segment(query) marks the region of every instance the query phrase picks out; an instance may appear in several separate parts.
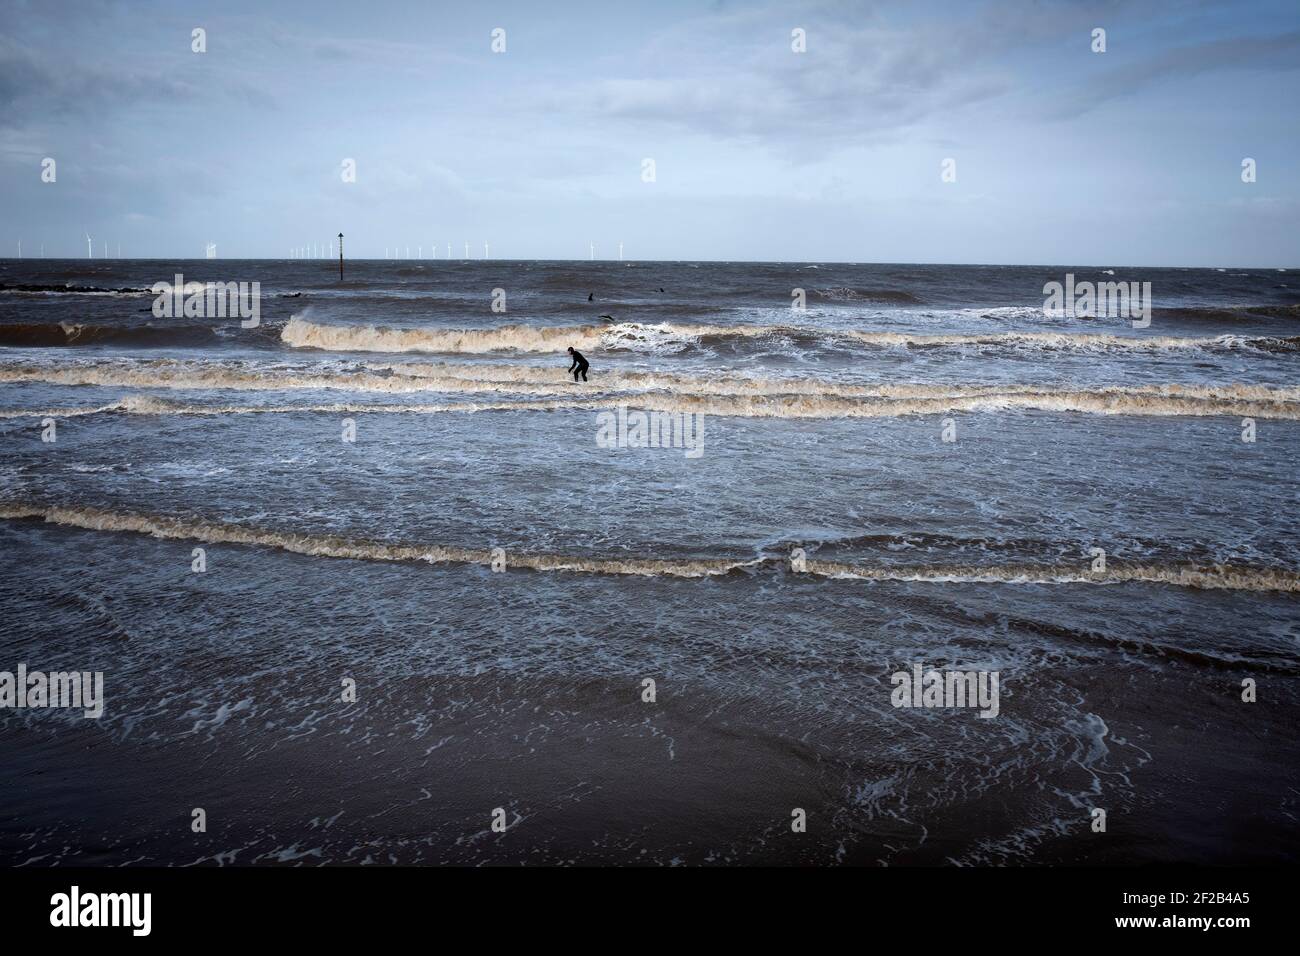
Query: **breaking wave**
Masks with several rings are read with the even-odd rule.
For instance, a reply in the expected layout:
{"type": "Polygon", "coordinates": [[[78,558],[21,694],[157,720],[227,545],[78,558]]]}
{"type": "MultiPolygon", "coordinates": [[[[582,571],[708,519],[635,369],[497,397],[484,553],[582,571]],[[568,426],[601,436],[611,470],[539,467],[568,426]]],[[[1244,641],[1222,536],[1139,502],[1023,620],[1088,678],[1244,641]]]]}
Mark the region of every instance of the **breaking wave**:
{"type": "MultiPolygon", "coordinates": [[[[78,529],[146,534],[157,538],[272,548],[305,555],[357,560],[491,565],[493,551],[433,544],[395,543],[313,534],[300,534],[231,523],[116,512],[93,508],[9,502],[0,504],[0,520],[33,519],[78,529]]],[[[1105,572],[1087,572],[1075,567],[1045,566],[929,566],[907,567],[856,565],[808,559],[803,574],[829,579],[948,583],[1041,584],[1117,584],[1137,582],[1205,589],[1300,592],[1300,571],[1233,566],[1147,565],[1122,566],[1110,564],[1105,572]]],[[[507,568],[550,572],[697,578],[784,568],[787,562],[781,558],[596,558],[567,555],[509,552],[506,557],[507,568]]]]}
{"type": "Polygon", "coordinates": [[[294,315],[281,331],[281,340],[292,347],[320,349],[330,351],[482,353],[503,350],[538,352],[563,352],[567,346],[598,348],[607,329],[596,326],[558,327],[511,325],[493,329],[470,330],[432,329],[394,329],[385,327],[317,324],[294,315]]]}
{"type": "Polygon", "coordinates": [[[281,331],[281,340],[290,347],[355,352],[489,353],[494,351],[561,352],[570,346],[580,349],[647,350],[725,340],[788,336],[810,338],[833,344],[918,348],[975,346],[1012,349],[1109,351],[1117,350],[1208,349],[1216,350],[1246,348],[1264,351],[1300,351],[1300,337],[1247,337],[1233,334],[1211,337],[1127,336],[1093,334],[1012,332],[977,334],[923,334],[829,329],[792,326],[717,326],[690,324],[617,322],[606,325],[556,326],[511,325],[489,329],[407,329],[368,325],[335,325],[315,323],[294,315],[281,331]]]}
{"type": "Polygon", "coordinates": [[[848,418],[881,418],[969,411],[1026,410],[1136,416],[1227,416],[1300,421],[1300,405],[1294,389],[1271,390],[1261,386],[1157,386],[1074,391],[1026,386],[984,386],[956,387],[919,385],[882,387],[880,397],[848,397],[832,394],[724,395],[651,392],[607,395],[595,398],[558,398],[508,401],[401,404],[341,402],[324,404],[252,405],[185,403],[153,396],[131,396],[101,406],[34,409],[0,409],[0,418],[73,417],[113,412],[149,415],[209,415],[287,413],[444,413],[449,412],[595,410],[632,406],[639,410],[721,417],[809,419],[848,418]]]}
{"type": "MultiPolygon", "coordinates": [[[[1199,385],[1172,384],[1071,390],[1044,385],[963,385],[908,383],[849,384],[803,377],[790,379],[610,369],[602,371],[581,387],[582,394],[624,393],[624,399],[661,404],[663,410],[697,410],[700,403],[723,399],[757,399],[756,403],[715,401],[712,413],[748,416],[815,417],[920,413],[985,405],[1138,414],[1249,414],[1288,418],[1300,407],[1300,388],[1243,384],[1199,385]]],[[[398,394],[423,392],[563,396],[575,407],[590,404],[559,367],[493,364],[417,363],[369,363],[349,368],[294,368],[259,363],[121,359],[71,365],[0,361],[0,383],[39,382],[62,385],[185,390],[336,390],[398,394]]]]}

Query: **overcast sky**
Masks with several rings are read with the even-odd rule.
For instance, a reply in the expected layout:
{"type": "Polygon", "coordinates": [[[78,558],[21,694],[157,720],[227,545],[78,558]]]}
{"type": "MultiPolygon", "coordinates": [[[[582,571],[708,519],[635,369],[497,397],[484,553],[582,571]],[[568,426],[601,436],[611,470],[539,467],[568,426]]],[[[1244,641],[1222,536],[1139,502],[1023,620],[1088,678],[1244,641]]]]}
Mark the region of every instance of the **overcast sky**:
{"type": "Polygon", "coordinates": [[[0,251],[85,256],[85,233],[135,256],[200,257],[209,239],[222,257],[285,257],[289,249],[345,232],[349,256],[382,257],[387,246],[481,252],[489,240],[493,258],[586,258],[593,240],[599,257],[670,259],[1252,266],[1300,266],[1300,2],[893,2],[887,3],[635,2],[240,2],[0,0],[0,251]],[[1242,183],[1242,159],[1257,161],[1257,182],[1242,183]],[[206,53],[190,50],[195,27],[206,29],[206,53]],[[1106,29],[1106,53],[1092,52],[1092,30],[1106,29]],[[46,157],[56,160],[57,182],[40,181],[46,157]],[[792,51],[793,29],[806,30],[806,53],[792,51]],[[505,30],[505,53],[491,52],[493,29],[505,30]],[[343,182],[343,160],[356,160],[356,182],[343,182]],[[942,162],[955,159],[956,182],[942,181],[942,162]],[[642,179],[645,159],[654,160],[655,182],[642,179]]]}

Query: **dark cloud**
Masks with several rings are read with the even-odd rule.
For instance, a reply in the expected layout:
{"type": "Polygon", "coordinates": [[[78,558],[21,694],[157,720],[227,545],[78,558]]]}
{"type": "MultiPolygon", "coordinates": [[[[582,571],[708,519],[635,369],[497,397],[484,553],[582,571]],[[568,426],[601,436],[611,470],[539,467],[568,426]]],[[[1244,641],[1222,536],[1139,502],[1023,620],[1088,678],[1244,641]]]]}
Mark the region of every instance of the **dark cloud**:
{"type": "Polygon", "coordinates": [[[90,118],[105,119],[114,114],[154,104],[178,104],[208,102],[235,102],[253,107],[270,108],[276,101],[265,89],[238,76],[206,71],[188,71],[176,67],[132,62],[131,57],[121,57],[111,63],[95,61],[84,56],[55,58],[19,44],[16,40],[0,37],[0,111],[11,125],[23,122],[42,123],[90,118]]]}
{"type": "Polygon", "coordinates": [[[1119,98],[1135,96],[1154,85],[1226,70],[1250,70],[1271,73],[1300,70],[1300,30],[1280,34],[1223,38],[1160,52],[1112,70],[1097,79],[1076,88],[1067,96],[1060,98],[1041,113],[1047,118],[1060,119],[1081,115],[1119,98]]]}

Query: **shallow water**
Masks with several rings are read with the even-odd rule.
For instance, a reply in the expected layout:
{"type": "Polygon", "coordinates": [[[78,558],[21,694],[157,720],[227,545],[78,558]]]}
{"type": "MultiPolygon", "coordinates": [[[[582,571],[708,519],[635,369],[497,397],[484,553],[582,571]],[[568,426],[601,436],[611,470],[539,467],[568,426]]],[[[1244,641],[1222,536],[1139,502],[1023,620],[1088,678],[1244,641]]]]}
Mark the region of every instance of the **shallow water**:
{"type": "Polygon", "coordinates": [[[980,864],[1295,861],[1297,772],[1300,390],[1293,272],[1247,271],[770,264],[352,262],[344,285],[324,262],[25,262],[0,263],[0,587],[6,668],[103,670],[107,705],[99,721],[69,711],[0,710],[0,845],[7,863],[495,862],[980,864]],[[261,281],[261,321],[154,318],[149,286],[180,271],[190,280],[261,281]],[[1000,713],[893,707],[890,676],[913,666],[999,672],[1000,713]],[[1075,277],[1152,282],[1152,325],[1043,313],[1042,285],[1075,277]],[[599,416],[619,408],[699,415],[699,450],[598,446],[599,416]],[[588,384],[567,381],[567,344],[592,361],[588,384]],[[192,808],[207,810],[208,832],[190,832],[192,808]],[[792,809],[808,811],[807,833],[790,832],[792,809]],[[339,701],[343,678],[357,681],[357,701],[339,701]],[[1245,678],[1258,683],[1258,703],[1240,700],[1245,678]],[[506,810],[506,833],[489,829],[493,809],[506,810]],[[1093,809],[1107,811],[1107,832],[1091,831],[1093,809]],[[507,312],[491,312],[495,288],[505,289],[507,312]],[[790,309],[793,288],[804,288],[808,309],[790,309]]]}

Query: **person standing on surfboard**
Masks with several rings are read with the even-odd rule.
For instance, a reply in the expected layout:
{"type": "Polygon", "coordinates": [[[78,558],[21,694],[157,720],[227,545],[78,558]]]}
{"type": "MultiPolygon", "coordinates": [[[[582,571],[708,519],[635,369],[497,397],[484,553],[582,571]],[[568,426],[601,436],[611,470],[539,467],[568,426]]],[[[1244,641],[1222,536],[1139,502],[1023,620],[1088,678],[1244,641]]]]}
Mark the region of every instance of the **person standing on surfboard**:
{"type": "Polygon", "coordinates": [[[587,372],[589,365],[588,361],[578,352],[570,346],[567,350],[573,359],[573,363],[568,370],[573,373],[574,381],[577,382],[580,374],[583,382],[587,381],[587,372]]]}

